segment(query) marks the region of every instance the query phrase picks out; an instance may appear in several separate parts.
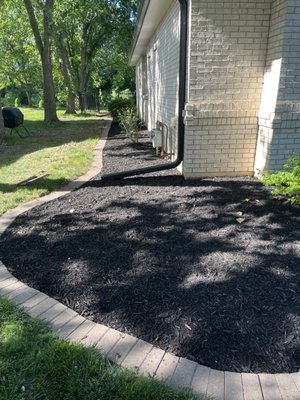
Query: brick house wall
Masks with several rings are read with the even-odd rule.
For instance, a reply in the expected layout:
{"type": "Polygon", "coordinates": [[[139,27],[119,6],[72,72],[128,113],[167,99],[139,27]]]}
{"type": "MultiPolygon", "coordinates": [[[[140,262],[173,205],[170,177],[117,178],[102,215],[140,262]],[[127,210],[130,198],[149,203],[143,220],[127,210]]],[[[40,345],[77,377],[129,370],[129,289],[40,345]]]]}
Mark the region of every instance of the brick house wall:
{"type": "Polygon", "coordinates": [[[138,105],[139,115],[142,116],[149,130],[156,128],[156,122],[159,121],[165,124],[169,127],[168,142],[165,150],[171,153],[175,153],[177,146],[177,128],[172,122],[174,118],[177,120],[178,114],[178,100],[179,70],[180,10],[178,1],[174,1],[167,13],[166,16],[155,32],[148,45],[144,56],[140,58],[137,67],[137,77],[138,105]]]}
{"type": "MultiPolygon", "coordinates": [[[[205,176],[231,176],[252,175],[263,169],[279,169],[290,155],[291,150],[300,152],[300,0],[189,0],[189,41],[187,75],[187,100],[184,112],[185,122],[185,149],[182,171],[186,179],[190,179],[205,176]]],[[[170,130],[168,151],[175,152],[177,131],[173,118],[178,116],[179,39],[180,12],[178,0],[174,0],[171,6],[149,42],[144,55],[137,64],[138,100],[139,113],[147,121],[149,130],[154,128],[157,120],[167,124],[170,130]]]]}
{"type": "Polygon", "coordinates": [[[253,174],[255,152],[256,148],[258,114],[262,90],[269,31],[271,0],[229,0],[225,1],[213,0],[191,0],[191,28],[188,102],[186,106],[185,118],[186,122],[185,149],[183,169],[185,177],[190,178],[205,176],[230,175],[249,175],[253,174]]]}
{"type": "Polygon", "coordinates": [[[269,170],[275,170],[280,169],[292,152],[300,152],[300,2],[297,0],[274,0],[272,6],[272,11],[269,42],[266,67],[264,88],[259,116],[259,127],[255,167],[255,172],[266,169],[269,170]]]}

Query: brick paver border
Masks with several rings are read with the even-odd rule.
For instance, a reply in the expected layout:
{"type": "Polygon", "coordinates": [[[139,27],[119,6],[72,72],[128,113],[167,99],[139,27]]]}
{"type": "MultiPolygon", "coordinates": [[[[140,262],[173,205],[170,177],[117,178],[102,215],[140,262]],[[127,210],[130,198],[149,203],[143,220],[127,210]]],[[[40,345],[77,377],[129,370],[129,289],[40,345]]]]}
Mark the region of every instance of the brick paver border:
{"type": "MultiPolygon", "coordinates": [[[[300,400],[300,372],[288,374],[250,374],[219,371],[198,364],[187,359],[175,356],[156,347],[142,340],[103,325],[90,321],[54,299],[28,286],[17,279],[8,271],[4,264],[0,261],[0,297],[5,297],[13,303],[17,305],[29,315],[48,323],[49,327],[63,340],[80,343],[86,346],[95,346],[103,355],[116,364],[131,369],[140,374],[167,382],[176,387],[191,389],[194,393],[218,400],[300,400]]],[[[69,184],[62,189],[41,198],[19,206],[0,217],[0,236],[17,216],[37,206],[65,195],[81,186],[100,172],[102,168],[102,155],[110,125],[108,121],[101,135],[100,143],[95,147],[92,167],[87,173],[69,184]]]]}

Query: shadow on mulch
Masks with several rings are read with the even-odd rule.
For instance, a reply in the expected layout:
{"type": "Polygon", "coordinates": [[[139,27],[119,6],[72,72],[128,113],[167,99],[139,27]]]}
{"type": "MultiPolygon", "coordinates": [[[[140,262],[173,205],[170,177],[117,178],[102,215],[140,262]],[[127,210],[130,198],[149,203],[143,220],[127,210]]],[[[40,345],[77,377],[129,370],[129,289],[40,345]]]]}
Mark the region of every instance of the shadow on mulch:
{"type": "MultiPolygon", "coordinates": [[[[295,355],[300,347],[300,292],[299,249],[300,217],[299,208],[280,202],[256,181],[249,178],[219,178],[185,182],[176,171],[168,171],[149,176],[109,182],[91,181],[84,187],[63,198],[36,208],[18,218],[0,239],[0,258],[14,275],[28,284],[54,297],[86,317],[139,337],[176,354],[214,368],[242,372],[291,372],[297,369],[295,355]]],[[[145,158],[154,156],[148,145],[142,144],[135,149],[125,138],[121,147],[119,133],[114,126],[104,152],[104,173],[145,165],[145,158]]]]}

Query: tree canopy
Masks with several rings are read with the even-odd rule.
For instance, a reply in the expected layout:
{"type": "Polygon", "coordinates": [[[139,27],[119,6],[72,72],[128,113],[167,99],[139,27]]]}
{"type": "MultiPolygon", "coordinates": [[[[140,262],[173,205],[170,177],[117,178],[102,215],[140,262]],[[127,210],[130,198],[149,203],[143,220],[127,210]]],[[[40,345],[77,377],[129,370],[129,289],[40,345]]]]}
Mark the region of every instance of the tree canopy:
{"type": "Polygon", "coordinates": [[[0,88],[5,106],[7,103],[8,93],[19,93],[22,102],[29,105],[37,105],[43,100],[45,111],[45,120],[56,121],[56,104],[65,107],[68,112],[75,112],[76,106],[85,112],[89,107],[89,98],[91,94],[98,98],[102,91],[110,92],[114,90],[118,93],[125,89],[134,89],[134,74],[132,68],[126,64],[137,11],[137,0],[66,0],[62,2],[55,0],[4,0],[0,12],[0,58],[6,62],[0,64],[0,88]]]}

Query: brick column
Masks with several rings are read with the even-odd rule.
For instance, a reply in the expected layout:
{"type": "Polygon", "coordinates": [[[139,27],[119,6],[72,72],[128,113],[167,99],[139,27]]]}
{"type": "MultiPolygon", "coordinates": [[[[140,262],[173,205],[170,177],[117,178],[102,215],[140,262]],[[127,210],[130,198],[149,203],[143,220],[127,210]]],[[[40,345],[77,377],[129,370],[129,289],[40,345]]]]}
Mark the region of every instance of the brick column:
{"type": "Polygon", "coordinates": [[[273,0],[266,68],[259,118],[259,127],[255,166],[255,174],[264,169],[271,170],[280,169],[293,152],[300,152],[300,5],[299,0],[273,0]]]}

